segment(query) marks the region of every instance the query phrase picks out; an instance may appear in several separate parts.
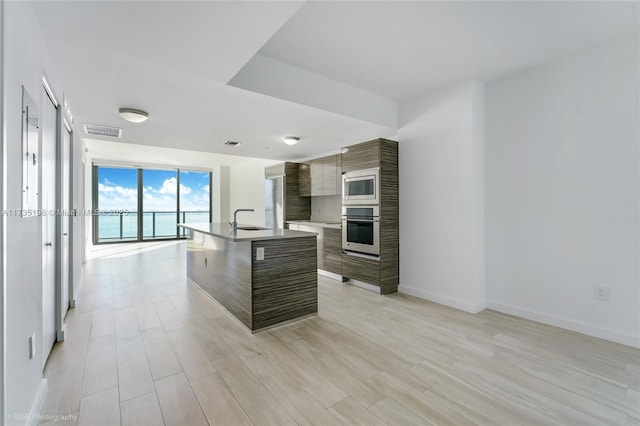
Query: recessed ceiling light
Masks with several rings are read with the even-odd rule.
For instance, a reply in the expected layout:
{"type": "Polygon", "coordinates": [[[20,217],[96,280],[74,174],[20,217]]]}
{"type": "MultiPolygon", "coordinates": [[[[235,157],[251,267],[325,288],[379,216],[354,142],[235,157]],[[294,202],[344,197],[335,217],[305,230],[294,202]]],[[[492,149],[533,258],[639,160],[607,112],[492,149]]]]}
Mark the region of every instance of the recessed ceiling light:
{"type": "Polygon", "coordinates": [[[130,108],[120,108],[119,113],[125,120],[136,123],[140,123],[146,121],[148,118],[148,113],[144,111],[136,109],[130,108]]]}
{"type": "Polygon", "coordinates": [[[300,139],[299,137],[291,136],[285,136],[283,139],[284,142],[288,145],[293,145],[297,144],[300,139]]]}
{"type": "Polygon", "coordinates": [[[224,145],[234,147],[241,145],[241,142],[235,141],[233,141],[229,140],[224,143],[224,145]]]}

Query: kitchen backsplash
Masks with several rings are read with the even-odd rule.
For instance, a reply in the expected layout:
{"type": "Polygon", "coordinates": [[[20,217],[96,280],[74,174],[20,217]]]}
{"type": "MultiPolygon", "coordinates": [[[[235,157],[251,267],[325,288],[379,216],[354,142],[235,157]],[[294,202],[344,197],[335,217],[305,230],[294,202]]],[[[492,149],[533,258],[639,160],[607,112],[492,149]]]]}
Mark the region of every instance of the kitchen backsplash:
{"type": "Polygon", "coordinates": [[[340,222],[341,218],[341,213],[342,199],[340,195],[334,196],[317,196],[311,197],[311,220],[322,222],[340,222]]]}

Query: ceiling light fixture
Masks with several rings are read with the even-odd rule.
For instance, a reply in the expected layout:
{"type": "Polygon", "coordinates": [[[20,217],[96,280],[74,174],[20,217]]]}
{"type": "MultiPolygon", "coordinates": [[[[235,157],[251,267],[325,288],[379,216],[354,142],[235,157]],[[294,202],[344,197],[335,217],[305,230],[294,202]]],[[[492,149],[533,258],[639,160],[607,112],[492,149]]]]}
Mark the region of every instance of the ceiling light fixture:
{"type": "Polygon", "coordinates": [[[119,108],[119,114],[126,120],[135,123],[140,123],[146,121],[148,118],[148,113],[144,111],[136,109],[130,108],[119,108]]]}
{"type": "Polygon", "coordinates": [[[285,136],[283,139],[283,140],[286,144],[291,146],[297,144],[300,139],[299,137],[291,136],[285,136]]]}

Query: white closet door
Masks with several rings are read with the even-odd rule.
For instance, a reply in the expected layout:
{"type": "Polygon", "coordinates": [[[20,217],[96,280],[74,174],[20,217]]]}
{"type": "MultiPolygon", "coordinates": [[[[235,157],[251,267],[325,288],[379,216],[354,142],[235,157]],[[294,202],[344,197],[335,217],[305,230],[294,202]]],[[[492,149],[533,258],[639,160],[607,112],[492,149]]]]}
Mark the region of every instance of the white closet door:
{"type": "Polygon", "coordinates": [[[63,320],[69,306],[70,272],[70,216],[67,214],[70,210],[70,140],[71,135],[65,127],[62,132],[61,149],[61,173],[60,198],[61,204],[60,208],[66,213],[60,217],[59,241],[61,242],[60,247],[60,273],[61,285],[62,307],[61,315],[63,320]]]}
{"type": "MultiPolygon", "coordinates": [[[[42,215],[43,269],[42,289],[43,301],[43,368],[56,340],[55,308],[56,280],[56,218],[55,214],[42,215]]],[[[56,206],[56,149],[57,111],[43,88],[43,102],[41,126],[41,149],[40,153],[41,181],[40,191],[41,201],[41,207],[44,212],[55,212],[56,206]]]]}

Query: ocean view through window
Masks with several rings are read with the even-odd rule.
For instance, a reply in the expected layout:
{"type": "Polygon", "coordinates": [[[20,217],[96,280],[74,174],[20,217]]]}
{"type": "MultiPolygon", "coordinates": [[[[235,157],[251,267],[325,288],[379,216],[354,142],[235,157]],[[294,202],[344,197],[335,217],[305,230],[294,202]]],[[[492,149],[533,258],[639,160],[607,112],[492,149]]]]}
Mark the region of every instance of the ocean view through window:
{"type": "Polygon", "coordinates": [[[93,209],[99,212],[94,218],[94,243],[173,239],[185,236],[184,230],[177,227],[178,223],[210,222],[211,214],[210,202],[211,172],[168,169],[151,169],[93,166],[93,209]]]}

